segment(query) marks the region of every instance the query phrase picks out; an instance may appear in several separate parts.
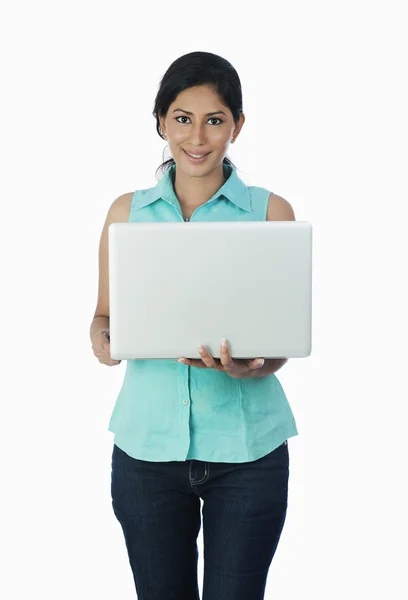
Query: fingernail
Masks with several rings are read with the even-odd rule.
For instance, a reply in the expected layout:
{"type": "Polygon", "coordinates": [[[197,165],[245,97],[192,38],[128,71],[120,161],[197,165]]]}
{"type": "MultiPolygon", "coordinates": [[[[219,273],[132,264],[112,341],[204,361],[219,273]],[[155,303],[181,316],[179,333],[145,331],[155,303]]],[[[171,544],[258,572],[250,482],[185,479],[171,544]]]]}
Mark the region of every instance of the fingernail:
{"type": "Polygon", "coordinates": [[[257,363],[259,366],[263,366],[265,361],[263,360],[265,359],[259,359],[257,362],[257,363]]]}
{"type": "Polygon", "coordinates": [[[178,361],[177,362],[183,363],[186,361],[184,359],[180,358],[176,360],[178,361]]]}
{"type": "Polygon", "coordinates": [[[228,345],[227,344],[227,342],[226,338],[224,338],[221,340],[221,344],[224,346],[228,345]]]}

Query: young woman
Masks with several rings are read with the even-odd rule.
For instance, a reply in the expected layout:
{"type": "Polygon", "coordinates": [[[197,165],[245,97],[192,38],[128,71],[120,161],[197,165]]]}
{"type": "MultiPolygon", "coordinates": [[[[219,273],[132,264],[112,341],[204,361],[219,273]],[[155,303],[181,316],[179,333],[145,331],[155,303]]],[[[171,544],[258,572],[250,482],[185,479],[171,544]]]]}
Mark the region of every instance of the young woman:
{"type": "MultiPolygon", "coordinates": [[[[196,541],[201,526],[200,497],[203,501],[204,573],[203,600],[260,600],[264,598],[267,576],[286,518],[289,470],[288,438],[298,435],[295,420],[285,394],[275,374],[288,359],[237,360],[229,355],[228,344],[221,345],[220,359],[214,359],[203,346],[200,360],[128,360],[124,380],[111,417],[109,428],[115,435],[112,458],[112,504],[114,513],[122,528],[139,600],[199,600],[197,573],[198,550],[196,541]]],[[[172,158],[161,165],[164,174],[155,187],[119,196],[110,207],[100,240],[98,301],[90,332],[94,354],[102,364],[115,365],[121,362],[110,358],[107,229],[113,221],[170,221],[295,220],[293,209],[285,199],[261,187],[247,186],[239,177],[233,164],[226,156],[230,143],[236,142],[245,120],[239,76],[228,61],[212,53],[194,52],[178,58],[165,73],[155,100],[154,112],[158,134],[168,142],[172,158]]]]}

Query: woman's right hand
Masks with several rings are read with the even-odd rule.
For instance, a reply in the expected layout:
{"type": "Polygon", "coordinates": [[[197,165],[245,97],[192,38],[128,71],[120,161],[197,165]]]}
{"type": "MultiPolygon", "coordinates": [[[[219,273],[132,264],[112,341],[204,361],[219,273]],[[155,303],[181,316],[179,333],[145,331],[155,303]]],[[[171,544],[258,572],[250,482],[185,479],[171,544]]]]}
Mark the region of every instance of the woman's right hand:
{"type": "Polygon", "coordinates": [[[121,360],[116,360],[111,358],[110,353],[110,335],[109,337],[110,329],[105,329],[96,333],[92,338],[92,348],[95,356],[98,358],[99,362],[108,366],[112,366],[120,364],[121,360]]]}

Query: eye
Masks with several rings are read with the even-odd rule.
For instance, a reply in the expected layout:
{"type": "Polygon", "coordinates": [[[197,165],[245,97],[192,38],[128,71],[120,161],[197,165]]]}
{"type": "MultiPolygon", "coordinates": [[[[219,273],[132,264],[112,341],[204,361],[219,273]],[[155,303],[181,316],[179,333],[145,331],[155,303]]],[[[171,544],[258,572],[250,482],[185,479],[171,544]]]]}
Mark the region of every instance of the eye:
{"type": "MultiPolygon", "coordinates": [[[[220,122],[215,124],[217,125],[223,123],[223,120],[220,119],[215,117],[210,117],[209,121],[210,120],[214,121],[218,121],[220,122]]],[[[188,119],[190,118],[184,115],[181,116],[175,118],[175,119],[178,123],[182,124],[186,124],[183,122],[183,123],[177,120],[182,118],[184,119],[188,119]]]]}

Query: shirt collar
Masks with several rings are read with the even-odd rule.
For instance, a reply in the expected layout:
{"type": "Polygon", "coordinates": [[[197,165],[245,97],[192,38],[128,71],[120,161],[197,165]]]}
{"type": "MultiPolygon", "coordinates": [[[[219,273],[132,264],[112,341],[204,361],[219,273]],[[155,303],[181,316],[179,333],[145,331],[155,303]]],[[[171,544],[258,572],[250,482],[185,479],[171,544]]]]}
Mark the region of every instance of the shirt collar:
{"type": "MultiPolygon", "coordinates": [[[[228,178],[210,200],[219,199],[223,196],[239,207],[249,212],[251,211],[251,201],[249,189],[236,173],[236,169],[231,165],[223,163],[224,175],[228,178]]],[[[175,194],[173,185],[176,165],[174,163],[164,174],[155,186],[146,190],[144,194],[137,196],[133,205],[136,209],[140,209],[160,199],[161,199],[175,206],[180,205],[175,194]]]]}

